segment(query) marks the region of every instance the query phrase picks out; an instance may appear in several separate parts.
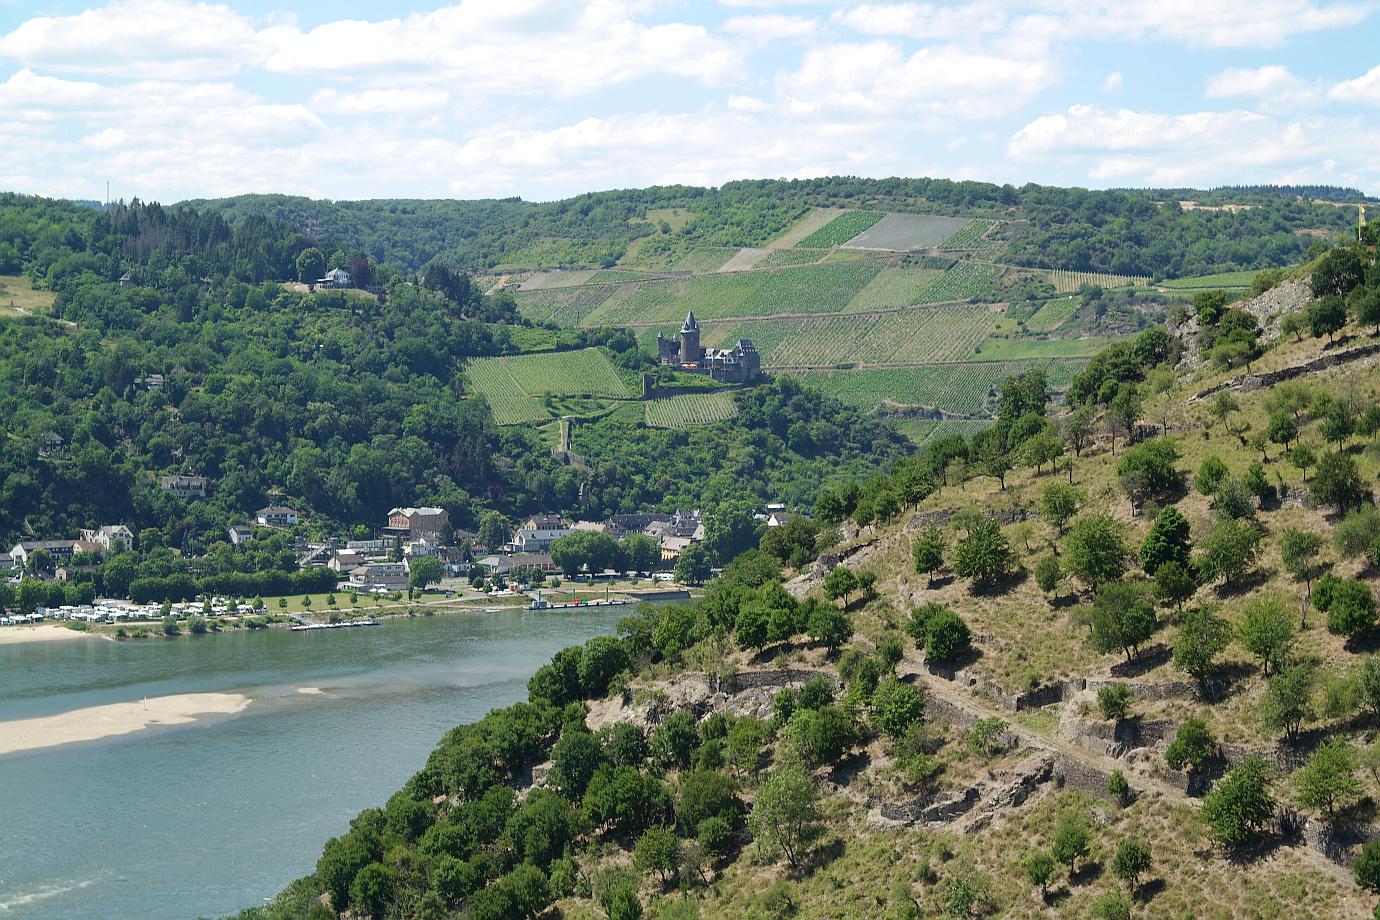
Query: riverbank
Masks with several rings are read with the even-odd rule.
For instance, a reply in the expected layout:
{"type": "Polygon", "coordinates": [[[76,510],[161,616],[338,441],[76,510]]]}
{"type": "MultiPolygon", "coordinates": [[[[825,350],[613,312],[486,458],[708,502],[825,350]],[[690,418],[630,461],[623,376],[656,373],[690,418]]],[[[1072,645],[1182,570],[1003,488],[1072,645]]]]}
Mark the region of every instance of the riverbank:
{"type": "Polygon", "coordinates": [[[232,715],[243,711],[253,700],[240,693],[187,693],[105,705],[76,710],[51,716],[0,722],[0,755],[30,751],[72,743],[99,740],[137,732],[154,726],[187,724],[209,715],[232,715]]]}
{"type": "Polygon", "coordinates": [[[0,627],[0,645],[80,639],[101,638],[111,638],[93,633],[80,631],[53,624],[37,624],[33,625],[0,627]]]}

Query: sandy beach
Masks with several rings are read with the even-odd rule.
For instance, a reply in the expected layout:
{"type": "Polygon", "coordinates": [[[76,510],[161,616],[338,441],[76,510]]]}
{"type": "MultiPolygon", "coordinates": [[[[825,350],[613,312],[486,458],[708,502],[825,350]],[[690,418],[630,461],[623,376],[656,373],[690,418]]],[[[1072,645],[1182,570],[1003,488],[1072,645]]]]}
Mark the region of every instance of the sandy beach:
{"type": "Polygon", "coordinates": [[[33,750],[70,743],[96,740],[132,733],[157,725],[178,725],[195,721],[199,716],[236,714],[244,710],[252,702],[249,697],[236,693],[198,693],[166,696],[87,708],[50,716],[4,722],[0,722],[0,755],[33,750]]]}
{"type": "Polygon", "coordinates": [[[36,642],[79,639],[108,638],[96,634],[78,631],[51,624],[32,625],[0,627],[0,645],[36,642]]]}

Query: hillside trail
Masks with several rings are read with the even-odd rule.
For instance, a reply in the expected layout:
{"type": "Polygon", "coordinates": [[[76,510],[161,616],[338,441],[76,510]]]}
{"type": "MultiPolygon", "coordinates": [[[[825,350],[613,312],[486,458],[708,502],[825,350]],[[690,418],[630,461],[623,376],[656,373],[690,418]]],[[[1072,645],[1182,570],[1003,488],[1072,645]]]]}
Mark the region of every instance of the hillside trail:
{"type": "MultiPolygon", "coordinates": [[[[899,664],[897,673],[901,676],[914,675],[915,682],[923,688],[924,692],[976,717],[1000,719],[1025,747],[1046,751],[1109,775],[1117,770],[1127,774],[1133,788],[1140,794],[1151,793],[1172,804],[1195,805],[1200,802],[1179,789],[1153,776],[1127,770],[1127,762],[1086,748],[1061,738],[1048,736],[1011,720],[1012,713],[958,687],[953,683],[929,674],[917,660],[907,657],[899,664]]],[[[1335,879],[1349,884],[1353,882],[1351,870],[1339,865],[1308,845],[1290,846],[1292,851],[1312,867],[1335,879]]]]}

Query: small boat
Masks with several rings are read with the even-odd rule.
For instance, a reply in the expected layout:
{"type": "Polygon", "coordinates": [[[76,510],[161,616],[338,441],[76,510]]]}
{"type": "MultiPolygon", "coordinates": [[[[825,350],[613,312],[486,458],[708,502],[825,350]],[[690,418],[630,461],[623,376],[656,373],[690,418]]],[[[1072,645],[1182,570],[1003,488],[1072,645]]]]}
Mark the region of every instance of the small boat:
{"type": "Polygon", "coordinates": [[[552,603],[544,599],[538,598],[523,609],[530,610],[547,610],[618,606],[628,605],[635,602],[623,599],[608,599],[578,600],[567,602],[552,603]]]}

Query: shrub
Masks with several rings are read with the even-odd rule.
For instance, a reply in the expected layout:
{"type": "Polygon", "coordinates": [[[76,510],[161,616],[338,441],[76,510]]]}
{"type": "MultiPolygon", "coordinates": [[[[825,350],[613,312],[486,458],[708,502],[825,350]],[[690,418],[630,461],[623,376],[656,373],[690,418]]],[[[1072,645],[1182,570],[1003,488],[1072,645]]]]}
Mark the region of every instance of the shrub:
{"type": "Polygon", "coordinates": [[[959,577],[971,579],[977,588],[986,588],[1007,575],[1013,566],[1014,558],[1012,551],[997,521],[984,516],[958,545],[955,563],[955,570],[959,577]]]}
{"type": "Polygon", "coordinates": [[[1197,770],[1203,766],[1214,751],[1216,742],[1205,721],[1198,718],[1191,718],[1181,725],[1166,752],[1166,762],[1172,768],[1178,770],[1197,770]]]}
{"type": "MultiPolygon", "coordinates": [[[[1350,579],[1336,581],[1327,592],[1325,610],[1327,617],[1327,628],[1332,633],[1354,638],[1367,634],[1376,626],[1376,606],[1374,596],[1367,584],[1358,580],[1350,579]]],[[[1324,594],[1321,581],[1319,595],[1324,594]]]]}
{"type": "Polygon", "coordinates": [[[1051,553],[1047,553],[1039,558],[1034,565],[1033,574],[1037,585],[1041,591],[1047,594],[1054,591],[1057,587],[1062,577],[1062,568],[1057,557],[1051,553]]]}
{"type": "Polygon", "coordinates": [[[1354,866],[1354,877],[1357,885],[1374,892],[1380,892],[1380,839],[1368,841],[1363,847],[1354,866]]]}
{"type": "Polygon", "coordinates": [[[873,696],[873,710],[877,718],[877,723],[881,730],[893,739],[899,739],[923,720],[925,709],[925,698],[914,686],[903,683],[894,676],[889,676],[880,682],[873,696]]]}
{"type": "Polygon", "coordinates": [[[1194,488],[1201,494],[1210,496],[1215,494],[1219,488],[1227,479],[1229,472],[1224,462],[1215,455],[1211,455],[1202,462],[1194,480],[1194,488]]]}
{"type": "Polygon", "coordinates": [[[1257,755],[1243,761],[1214,786],[1204,798],[1202,812],[1214,839],[1225,846],[1239,846],[1254,837],[1274,815],[1275,803],[1270,793],[1270,777],[1265,762],[1257,755]]]}
{"type": "Polygon", "coordinates": [[[1071,811],[1066,811],[1060,816],[1053,835],[1052,854],[1057,861],[1067,867],[1070,875],[1075,874],[1077,861],[1087,855],[1090,847],[1089,836],[1084,817],[1071,811]]]}
{"type": "Polygon", "coordinates": [[[1145,572],[1153,576],[1164,563],[1172,562],[1187,565],[1190,552],[1190,533],[1189,522],[1176,507],[1169,505],[1160,511],[1141,545],[1139,556],[1141,565],[1145,572]]]}
{"type": "Polygon", "coordinates": [[[1129,687],[1121,683],[1112,683],[1100,688],[1097,695],[1098,706],[1103,718],[1107,720],[1119,720],[1125,718],[1133,694],[1129,687]]]}
{"type": "Polygon", "coordinates": [[[1131,788],[1123,772],[1116,769],[1109,778],[1107,786],[1108,795],[1119,805],[1124,806],[1130,802],[1131,796],[1131,788]]]}
{"type": "Polygon", "coordinates": [[[971,645],[971,633],[965,621],[954,611],[943,608],[928,619],[925,648],[927,660],[943,663],[952,662],[967,652],[971,645]]]}

